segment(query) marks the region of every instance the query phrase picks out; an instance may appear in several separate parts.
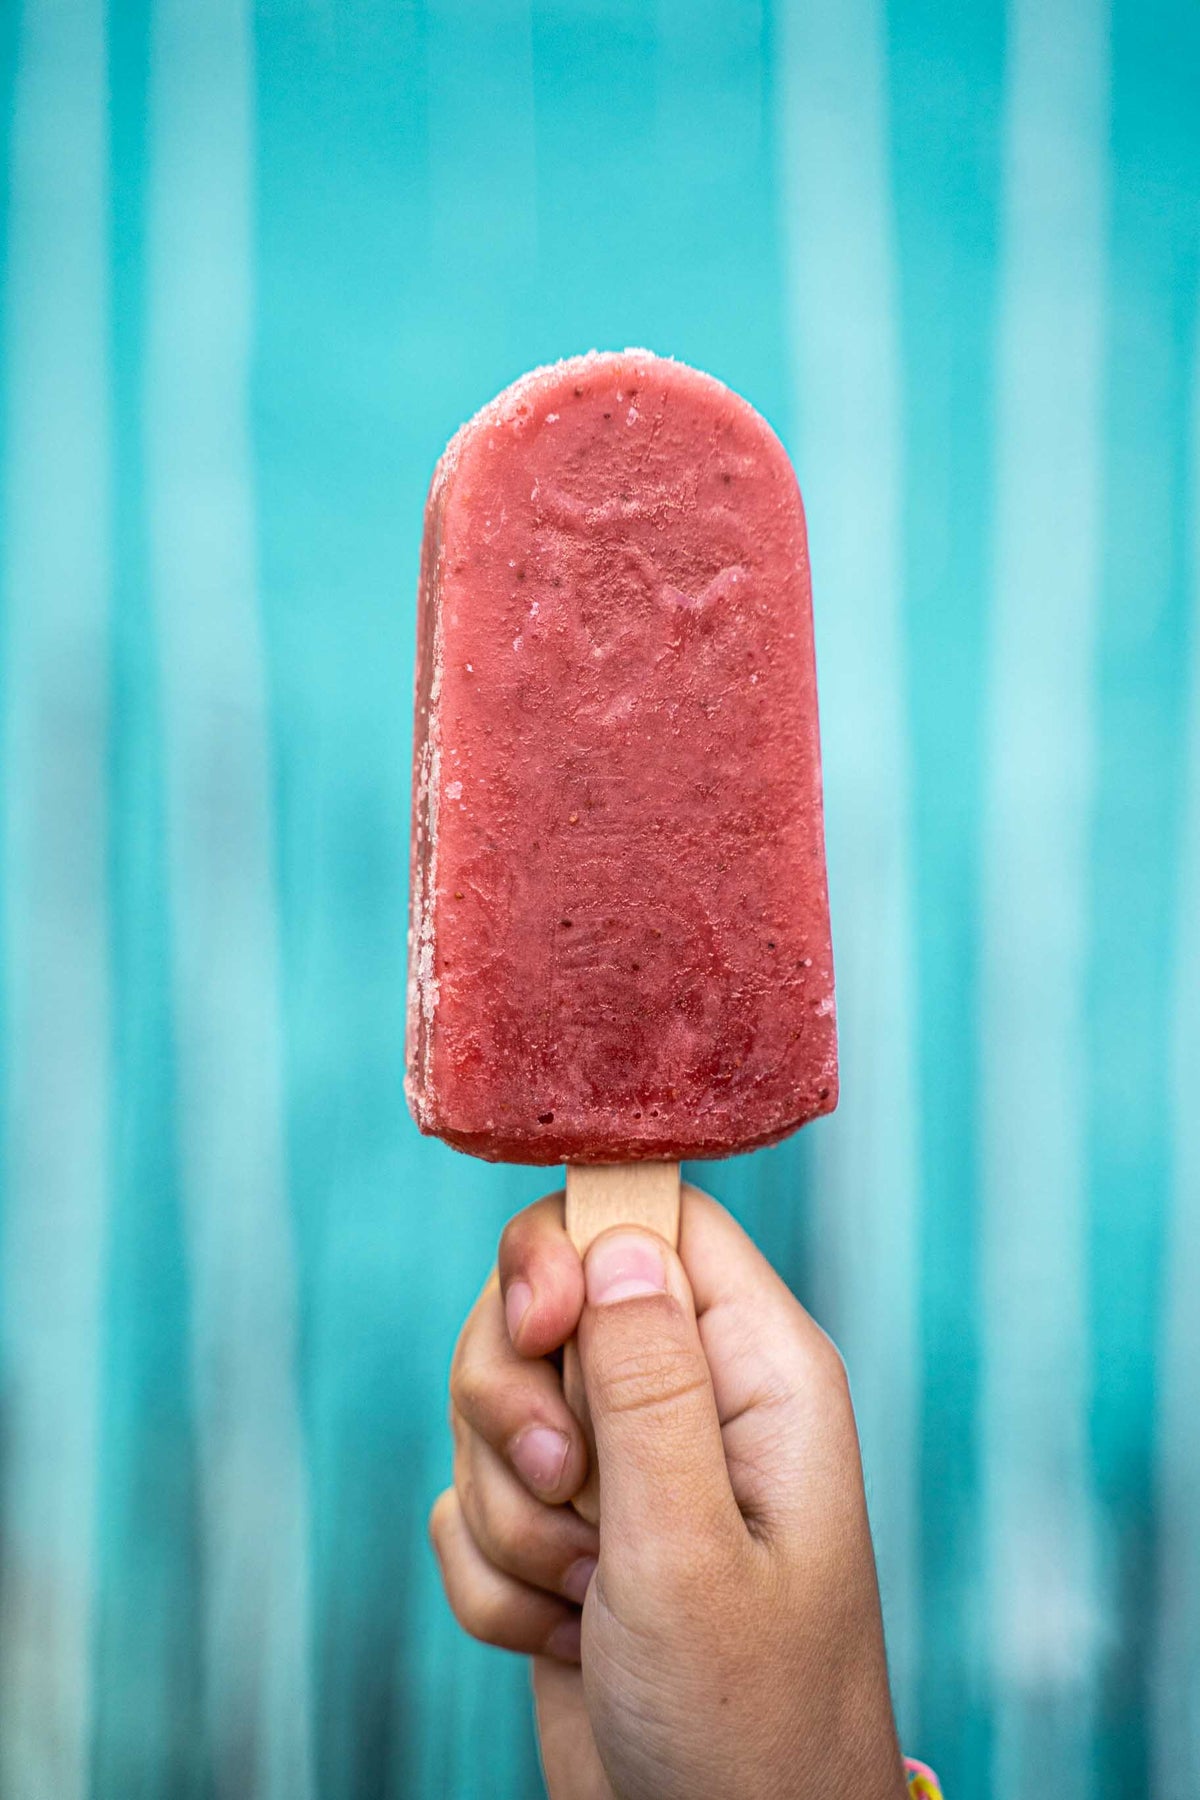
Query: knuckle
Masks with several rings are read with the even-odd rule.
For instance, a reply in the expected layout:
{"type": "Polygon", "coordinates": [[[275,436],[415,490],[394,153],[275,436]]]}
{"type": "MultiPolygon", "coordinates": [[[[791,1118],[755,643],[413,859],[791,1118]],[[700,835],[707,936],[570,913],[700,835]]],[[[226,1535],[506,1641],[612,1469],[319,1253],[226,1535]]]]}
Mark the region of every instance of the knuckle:
{"type": "Polygon", "coordinates": [[[447,1581],[446,1588],[447,1598],[452,1612],[459,1626],[471,1636],[484,1641],[490,1641],[487,1634],[487,1621],[483,1616],[485,1605],[476,1594],[470,1592],[458,1581],[452,1579],[447,1581]]]}
{"type": "Polygon", "coordinates": [[[463,1513],[476,1544],[486,1559],[496,1567],[508,1568],[511,1560],[510,1545],[513,1535],[511,1513],[503,1494],[497,1492],[497,1484],[489,1475],[464,1464],[462,1470],[456,1474],[456,1483],[461,1499],[463,1513]]]}
{"type": "Polygon", "coordinates": [[[435,1548],[440,1554],[445,1542],[446,1531],[458,1503],[453,1489],[445,1489],[436,1499],[430,1511],[428,1519],[428,1534],[435,1548]]]}
{"type": "Polygon", "coordinates": [[[479,1585],[454,1558],[446,1564],[443,1577],[447,1601],[458,1624],[471,1636],[488,1643],[504,1642],[507,1610],[503,1594],[479,1585]]]}
{"type": "Polygon", "coordinates": [[[455,1618],[464,1631],[477,1640],[494,1645],[507,1646],[513,1641],[513,1604],[501,1587],[481,1584],[466,1578],[452,1579],[446,1582],[447,1598],[455,1618]]]}
{"type": "Polygon", "coordinates": [[[531,1204],[508,1221],[500,1236],[497,1258],[497,1268],[505,1285],[518,1276],[529,1277],[533,1265],[542,1263],[547,1255],[553,1256],[562,1239],[563,1195],[561,1189],[531,1204]]]}
{"type": "Polygon", "coordinates": [[[450,1378],[450,1393],[452,1404],[464,1418],[471,1419],[477,1416],[486,1404],[491,1385],[487,1370],[476,1357],[469,1354],[460,1346],[452,1364],[450,1378]]]}
{"type": "Polygon", "coordinates": [[[470,1623],[464,1621],[467,1630],[474,1636],[484,1642],[500,1645],[506,1645],[512,1642],[515,1635],[511,1604],[499,1590],[476,1595],[469,1607],[470,1623]]]}
{"type": "Polygon", "coordinates": [[[525,1215],[520,1213],[506,1223],[501,1233],[498,1249],[498,1261],[501,1267],[506,1267],[518,1250],[524,1236],[525,1215]]]}
{"type": "Polygon", "coordinates": [[[473,1518],[476,1508],[476,1486],[469,1444],[463,1443],[456,1448],[453,1466],[453,1488],[464,1517],[469,1521],[473,1518]]]}
{"type": "Polygon", "coordinates": [[[538,1561],[539,1541],[528,1515],[519,1498],[507,1492],[500,1484],[484,1480],[477,1484],[476,1497],[480,1534],[490,1560],[510,1572],[522,1576],[538,1561]]]}
{"type": "Polygon", "coordinates": [[[477,1542],[490,1561],[503,1563],[505,1550],[514,1536],[513,1509],[510,1497],[504,1492],[503,1485],[486,1467],[480,1471],[470,1454],[463,1454],[455,1460],[455,1484],[464,1515],[477,1542]]]}
{"type": "Polygon", "coordinates": [[[821,1332],[813,1351],[815,1371],[823,1387],[831,1399],[848,1401],[850,1392],[849,1374],[843,1357],[835,1342],[825,1333],[821,1332]]]}
{"type": "Polygon", "coordinates": [[[604,1357],[599,1371],[605,1410],[610,1414],[623,1416],[671,1411],[693,1398],[707,1392],[709,1381],[707,1370],[698,1354],[688,1345],[667,1343],[649,1347],[643,1346],[613,1351],[604,1357]]]}
{"type": "Polygon", "coordinates": [[[536,1205],[515,1215],[505,1226],[500,1237],[497,1258],[497,1266],[506,1282],[522,1272],[536,1246],[541,1222],[536,1205]]]}
{"type": "Polygon", "coordinates": [[[503,1540],[503,1506],[495,1491],[495,1483],[471,1470],[464,1481],[467,1495],[466,1510],[476,1536],[487,1554],[492,1555],[500,1546],[503,1540]]]}

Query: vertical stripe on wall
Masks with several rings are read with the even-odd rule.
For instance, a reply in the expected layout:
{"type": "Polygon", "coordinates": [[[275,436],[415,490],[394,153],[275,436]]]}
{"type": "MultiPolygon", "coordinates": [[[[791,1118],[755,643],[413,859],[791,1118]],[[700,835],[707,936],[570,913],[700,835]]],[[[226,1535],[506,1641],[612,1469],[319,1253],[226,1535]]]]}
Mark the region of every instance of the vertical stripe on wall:
{"type": "Polygon", "coordinates": [[[960,0],[909,0],[889,7],[889,72],[898,242],[900,357],[904,374],[903,631],[911,736],[911,817],[919,1112],[920,1470],[921,1615],[934,1625],[922,1635],[917,1728],[949,1789],[959,1792],[987,1756],[988,1716],[979,1662],[980,1512],[980,1305],[977,1107],[983,716],[993,506],[996,261],[1000,201],[1004,38],[1003,5],[963,6],[960,0]]]}
{"type": "Polygon", "coordinates": [[[429,1250],[414,1242],[419,1208],[405,1197],[426,1187],[403,1150],[430,1148],[411,1125],[402,1093],[413,594],[427,458],[412,453],[421,425],[421,369],[451,367],[423,333],[424,318],[472,282],[431,283],[428,273],[424,8],[389,5],[255,8],[255,354],[253,413],[257,550],[268,677],[287,1085],[289,1182],[302,1304],[302,1393],[311,1535],[315,1787],[325,1797],[418,1793],[418,1736],[448,1727],[426,1653],[440,1589],[424,1531],[431,1445],[443,1449],[446,1390],[434,1309],[444,1303],[431,1194],[429,1250]]]}
{"type": "Polygon", "coordinates": [[[1200,307],[1193,328],[1189,446],[1188,535],[1191,645],[1189,690],[1190,726],[1181,875],[1177,907],[1171,1055],[1171,1201],[1160,1334],[1160,1412],[1155,1470],[1159,1525],[1155,1630],[1149,1684],[1152,1703],[1152,1765],[1156,1800],[1193,1800],[1200,1787],[1200,1306],[1200,815],[1200,307]]]}
{"type": "Polygon", "coordinates": [[[91,1800],[207,1800],[203,1750],[202,1616],[194,1423],[191,1396],[189,1296],[177,1171],[174,1062],[168,952],[163,779],[156,649],[146,577],[142,410],[146,111],[149,6],[145,0],[108,11],[110,156],[113,484],[112,742],[108,791],[112,1002],[112,1179],[102,1361],[96,1605],[92,1657],[94,1692],[91,1800]]]}
{"type": "Polygon", "coordinates": [[[1101,1622],[1087,1444],[1086,1165],[1085,1019],[1090,811],[1093,796],[1095,647],[1100,576],[1104,303],[1106,266],[1109,24],[1104,0],[1075,0],[1051,9],[1038,0],[1011,0],[997,390],[997,500],[984,837],[981,1068],[984,1306],[984,1519],[988,1597],[984,1646],[992,1666],[994,1720],[992,1789],[995,1796],[1044,1793],[1075,1800],[1093,1792],[1090,1750],[1101,1622]]]}
{"type": "Polygon", "coordinates": [[[27,0],[20,12],[12,122],[7,294],[8,394],[3,578],[6,621],[4,767],[4,968],[8,1034],[4,1129],[2,1569],[0,1573],[0,1791],[12,1800],[82,1800],[88,1790],[100,1325],[108,1187],[109,1012],[105,864],[111,538],[108,364],[108,199],[104,9],[98,0],[27,0]]]}
{"type": "Polygon", "coordinates": [[[1200,65],[1200,11],[1191,0],[1113,0],[1111,283],[1104,449],[1106,468],[1104,571],[1098,665],[1098,773],[1091,861],[1092,933],[1088,1045],[1091,1346],[1090,1442],[1104,1536],[1106,1611],[1114,1626],[1105,1648],[1096,1738],[1101,1800],[1148,1791],[1151,1777],[1150,1672],[1159,1523],[1153,1488],[1166,1224],[1171,1196],[1171,1076],[1179,859],[1184,800],[1189,614],[1190,391],[1200,245],[1200,137],[1196,130],[1196,72],[1200,65]]]}
{"type": "Polygon", "coordinates": [[[297,1307],[283,1140],[282,1053],[270,794],[248,417],[252,306],[252,85],[250,20],[244,0],[157,0],[151,25],[147,339],[144,389],[149,563],[162,670],[168,858],[181,1136],[181,1174],[189,1246],[197,1426],[201,1470],[209,1753],[218,1800],[301,1800],[312,1791],[308,1539],[304,1454],[296,1387],[297,1307]]]}
{"type": "Polygon", "coordinates": [[[816,1155],[814,1268],[818,1309],[846,1357],[855,1394],[873,1512],[893,1675],[902,1727],[909,1718],[917,1663],[916,1354],[916,1107],[911,974],[914,956],[909,838],[909,767],[900,614],[902,456],[894,230],[889,178],[884,14],[879,0],[816,0],[782,10],[783,191],[791,255],[792,333],[797,392],[798,466],[809,515],[821,693],[828,843],[842,1055],[842,1102],[835,1121],[812,1132],[816,1155]]]}

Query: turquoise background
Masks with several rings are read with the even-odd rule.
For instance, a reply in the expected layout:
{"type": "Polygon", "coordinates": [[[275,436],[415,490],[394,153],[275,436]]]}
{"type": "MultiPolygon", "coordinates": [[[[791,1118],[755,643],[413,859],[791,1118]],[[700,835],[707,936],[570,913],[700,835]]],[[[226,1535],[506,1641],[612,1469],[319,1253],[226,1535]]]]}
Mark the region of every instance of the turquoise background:
{"type": "Polygon", "coordinates": [[[838,1116],[774,1151],[704,1171],[844,1348],[860,1413],[903,1740],[971,1800],[1186,1800],[1200,1788],[1200,10],[1184,0],[176,0],[9,0],[0,7],[0,585],[0,975],[0,1791],[7,1799],[522,1800],[538,1791],[524,1667],[460,1637],[440,1596],[423,1520],[450,1467],[443,1398],[450,1347],[507,1215],[543,1189],[537,1172],[480,1166],[417,1137],[401,1095],[410,693],[420,509],[433,461],[454,426],[527,365],[595,345],[645,344],[712,369],[766,412],[793,451],[810,511],[845,1093],[838,1116]]]}

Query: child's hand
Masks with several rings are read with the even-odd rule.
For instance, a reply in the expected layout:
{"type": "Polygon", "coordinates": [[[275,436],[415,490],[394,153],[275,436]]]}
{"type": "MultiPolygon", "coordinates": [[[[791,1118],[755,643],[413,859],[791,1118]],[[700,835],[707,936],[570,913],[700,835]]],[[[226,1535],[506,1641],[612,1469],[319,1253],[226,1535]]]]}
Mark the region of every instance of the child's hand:
{"type": "Polygon", "coordinates": [[[513,1220],[501,1240],[499,1267],[465,1326],[451,1374],[456,1483],[435,1505],[431,1526],[451,1604],[464,1628],[486,1641],[532,1654],[543,1760],[552,1800],[813,1800],[840,1793],[858,1800],[902,1800],[905,1787],[887,1683],[879,1603],[853,1412],[839,1355],[729,1215],[705,1194],[684,1189],[679,1256],[651,1233],[624,1229],[601,1236],[581,1264],[563,1228],[562,1194],[543,1200],[513,1220]],[[583,1485],[588,1454],[549,1356],[577,1330],[602,1476],[600,1537],[564,1503],[583,1485]]]}

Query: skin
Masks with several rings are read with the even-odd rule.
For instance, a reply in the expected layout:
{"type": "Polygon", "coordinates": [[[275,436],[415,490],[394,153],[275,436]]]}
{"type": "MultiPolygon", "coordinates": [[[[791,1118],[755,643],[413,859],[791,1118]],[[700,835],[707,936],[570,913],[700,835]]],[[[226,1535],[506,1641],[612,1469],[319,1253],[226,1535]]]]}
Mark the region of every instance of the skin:
{"type": "Polygon", "coordinates": [[[539,1201],[506,1227],[495,1271],[463,1329],[451,1376],[455,1482],[434,1505],[430,1526],[449,1600],[463,1628],[481,1640],[532,1656],[543,1767],[551,1800],[810,1800],[840,1792],[864,1800],[904,1800],[906,1789],[888,1686],[879,1599],[854,1416],[840,1356],[728,1213],[708,1196],[685,1188],[678,1255],[652,1233],[622,1228],[599,1237],[582,1264],[564,1230],[562,1194],[539,1201]],[[567,1406],[553,1353],[577,1333],[602,1482],[598,1532],[569,1506],[589,1466],[585,1435],[567,1406]]]}

